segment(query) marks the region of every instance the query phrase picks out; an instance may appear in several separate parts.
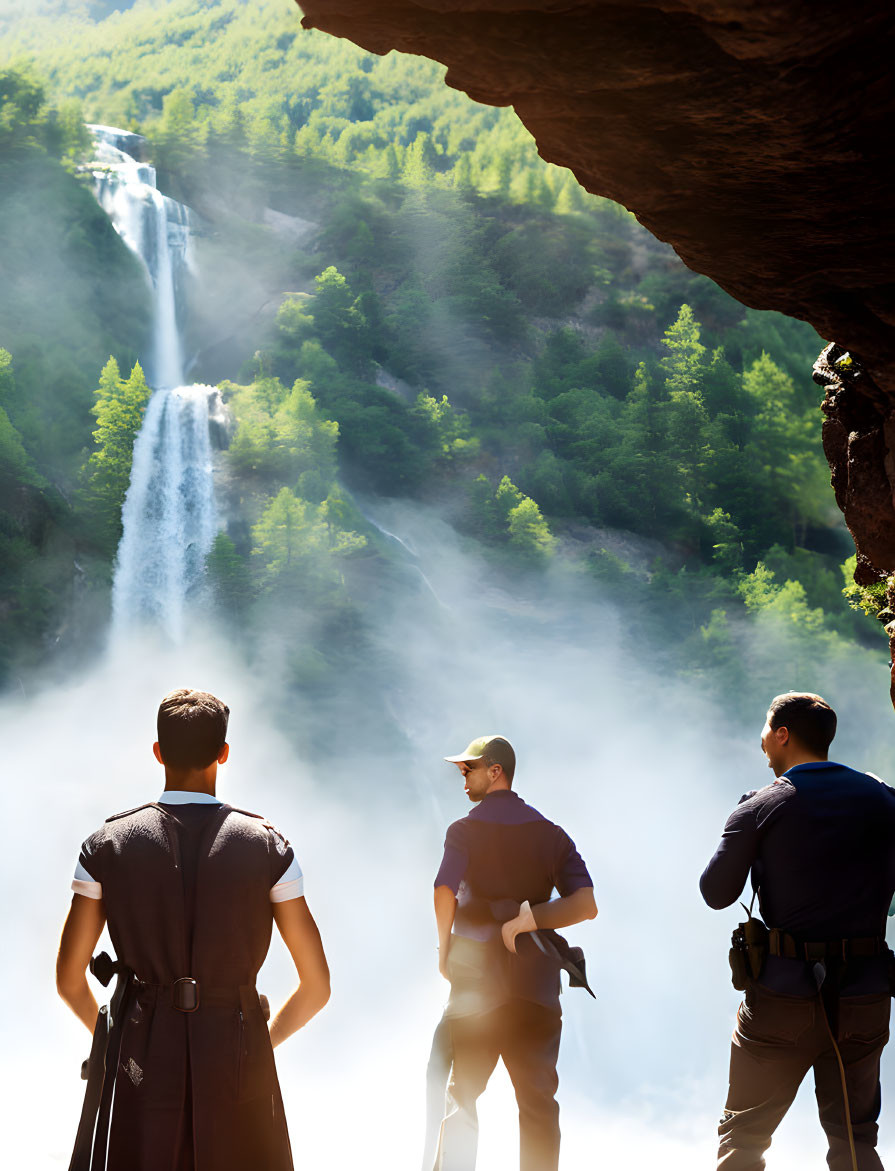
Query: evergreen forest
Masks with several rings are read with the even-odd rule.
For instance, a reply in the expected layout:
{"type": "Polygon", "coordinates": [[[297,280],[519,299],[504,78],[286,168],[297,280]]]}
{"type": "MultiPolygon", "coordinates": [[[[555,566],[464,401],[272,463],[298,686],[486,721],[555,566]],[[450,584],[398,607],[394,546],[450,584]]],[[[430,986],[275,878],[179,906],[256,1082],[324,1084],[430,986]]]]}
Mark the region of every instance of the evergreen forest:
{"type": "Polygon", "coordinates": [[[853,586],[853,547],[835,505],[820,442],[820,396],[809,371],[825,341],[803,322],[746,308],[683,264],[622,208],[582,191],[570,173],[544,163],[512,111],[478,106],[444,84],[442,68],[421,58],[370,55],[345,42],[301,30],[292,0],[45,1],[0,9],[0,686],[25,688],[47,666],[76,662],[102,639],[134,441],[150,392],[141,364],[149,331],[146,279],[93,197],[89,123],[113,125],[143,137],[163,191],[194,209],[196,265],[187,294],[189,379],[220,387],[231,421],[216,467],[225,521],[208,558],[209,606],[252,656],[271,653],[270,631],[277,630],[277,670],[290,696],[324,692],[344,671],[374,671],[366,616],[401,571],[394,545],[367,517],[371,498],[408,498],[435,507],[500,578],[547,606],[558,581],[621,606],[633,654],[648,646],[663,670],[711,689],[726,686],[744,708],[774,690],[782,661],[816,685],[849,662],[884,679],[885,646],[875,619],[883,593],[853,586]]]}

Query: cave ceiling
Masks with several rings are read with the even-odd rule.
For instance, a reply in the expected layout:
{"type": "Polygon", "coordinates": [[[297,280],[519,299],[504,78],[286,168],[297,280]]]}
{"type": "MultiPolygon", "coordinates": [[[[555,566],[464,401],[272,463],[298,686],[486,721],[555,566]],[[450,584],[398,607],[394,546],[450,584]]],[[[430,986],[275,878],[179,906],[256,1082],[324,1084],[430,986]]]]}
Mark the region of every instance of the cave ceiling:
{"type": "Polygon", "coordinates": [[[655,236],[669,243],[691,269],[707,275],[744,304],[806,319],[834,347],[819,364],[814,377],[826,387],[824,441],[837,498],[859,549],[859,577],[869,582],[895,570],[895,230],[892,211],[895,6],[882,0],[815,0],[799,3],[792,0],[623,0],[574,4],[557,0],[300,0],[305,26],[340,36],[380,55],[396,48],[447,64],[446,82],[482,103],[513,106],[546,160],[571,169],[585,189],[621,203],[655,236]]]}

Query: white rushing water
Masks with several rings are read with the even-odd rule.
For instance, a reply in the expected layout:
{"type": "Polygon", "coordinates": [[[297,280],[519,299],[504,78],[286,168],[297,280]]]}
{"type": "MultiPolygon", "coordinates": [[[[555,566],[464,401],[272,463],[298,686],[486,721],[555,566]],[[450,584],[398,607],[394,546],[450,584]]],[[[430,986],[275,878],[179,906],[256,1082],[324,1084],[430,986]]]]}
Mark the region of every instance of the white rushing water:
{"type": "Polygon", "coordinates": [[[151,351],[146,362],[147,378],[154,391],[135,445],[131,479],[122,514],[123,528],[113,587],[113,633],[119,635],[144,622],[160,627],[176,642],[182,637],[185,608],[202,585],[205,559],[217,530],[208,417],[222,409],[218,389],[201,385],[184,386],[182,307],[184,280],[193,267],[189,208],[157,191],[155,169],[132,154],[142,140],[117,127],[92,125],[96,145],[93,173],[97,198],[126,244],[142,261],[153,290],[153,327],[151,351]]]}
{"type": "Polygon", "coordinates": [[[146,371],[150,385],[158,389],[170,389],[181,385],[184,380],[182,346],[179,327],[178,302],[184,279],[192,265],[189,209],[157,190],[155,169],[127,152],[123,147],[141,140],[118,128],[92,125],[96,146],[93,171],[97,198],[128,247],[140,258],[152,283],[154,294],[153,340],[146,371]]]}
{"type": "Polygon", "coordinates": [[[185,606],[202,584],[205,557],[213,542],[217,525],[213,494],[212,457],[208,425],[209,401],[219,393],[210,386],[190,386],[154,393],[134,448],[131,481],[123,509],[123,530],[113,588],[113,631],[121,634],[141,622],[152,621],[177,642],[182,638],[185,606]]]}

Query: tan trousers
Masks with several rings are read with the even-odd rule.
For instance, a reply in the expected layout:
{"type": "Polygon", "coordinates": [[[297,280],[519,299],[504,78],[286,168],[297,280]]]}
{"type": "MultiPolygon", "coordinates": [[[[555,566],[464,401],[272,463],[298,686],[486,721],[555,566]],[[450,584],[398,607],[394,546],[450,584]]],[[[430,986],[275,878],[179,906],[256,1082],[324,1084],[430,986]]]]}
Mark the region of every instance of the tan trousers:
{"type": "MultiPolygon", "coordinates": [[[[813,1068],[820,1121],[829,1141],[827,1160],[830,1171],[851,1171],[852,1163],[845,1120],[840,1073],[819,996],[806,998],[783,996],[755,984],[739,1008],[731,1048],[729,1094],[719,1128],[720,1141],[718,1167],[726,1171],[764,1171],[764,1156],[775,1130],[791,1104],[806,1073],[813,1068]]],[[[837,1038],[844,1066],[859,1171],[883,1171],[876,1149],[880,1098],[879,1074],[881,1053],[888,1039],[890,996],[874,995],[839,999],[837,1038]]]]}

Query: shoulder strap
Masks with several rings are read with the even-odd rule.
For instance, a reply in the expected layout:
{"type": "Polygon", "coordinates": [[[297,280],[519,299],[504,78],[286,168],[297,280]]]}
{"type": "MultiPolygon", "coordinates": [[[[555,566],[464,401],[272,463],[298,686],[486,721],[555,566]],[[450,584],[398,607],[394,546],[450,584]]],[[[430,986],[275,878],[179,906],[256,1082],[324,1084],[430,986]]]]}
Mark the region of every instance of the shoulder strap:
{"type": "Polygon", "coordinates": [[[115,821],[145,809],[152,807],[157,807],[157,802],[147,802],[125,811],[113,814],[105,819],[106,823],[115,821]]]}
{"type": "Polygon", "coordinates": [[[262,814],[257,813],[241,808],[233,806],[228,806],[232,811],[250,817],[264,821],[265,820],[262,814]]]}
{"type": "Polygon", "coordinates": [[[235,807],[230,807],[233,812],[239,813],[261,821],[263,826],[274,834],[287,846],[290,844],[288,840],[281,830],[262,814],[257,813],[235,807]]]}
{"type": "Polygon", "coordinates": [[[747,909],[744,902],[739,903],[743,908],[749,920],[753,917],[752,913],[756,897],[759,891],[759,887],[755,885],[754,878],[750,869],[750,880],[752,884],[752,895],[749,906],[747,909]]]}

